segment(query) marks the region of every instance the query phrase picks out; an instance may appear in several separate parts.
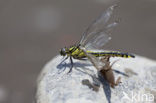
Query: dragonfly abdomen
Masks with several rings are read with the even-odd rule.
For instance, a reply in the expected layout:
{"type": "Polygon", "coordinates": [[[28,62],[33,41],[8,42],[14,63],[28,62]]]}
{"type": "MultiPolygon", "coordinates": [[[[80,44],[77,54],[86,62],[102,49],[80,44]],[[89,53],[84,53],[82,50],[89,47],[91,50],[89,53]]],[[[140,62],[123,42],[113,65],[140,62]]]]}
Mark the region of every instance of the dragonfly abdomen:
{"type": "Polygon", "coordinates": [[[127,53],[125,53],[119,52],[112,51],[108,52],[88,52],[91,54],[97,57],[108,56],[115,57],[119,57],[130,58],[134,58],[135,56],[131,54],[127,53]]]}

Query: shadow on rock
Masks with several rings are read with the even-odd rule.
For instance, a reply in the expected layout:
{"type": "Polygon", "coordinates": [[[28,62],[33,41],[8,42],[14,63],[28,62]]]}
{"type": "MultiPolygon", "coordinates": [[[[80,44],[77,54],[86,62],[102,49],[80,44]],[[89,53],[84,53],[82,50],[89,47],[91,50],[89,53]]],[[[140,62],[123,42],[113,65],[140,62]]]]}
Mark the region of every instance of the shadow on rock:
{"type": "MultiPolygon", "coordinates": [[[[87,86],[94,91],[97,92],[99,91],[100,85],[101,84],[105,95],[108,102],[109,103],[111,103],[111,87],[107,80],[102,76],[104,75],[101,75],[100,71],[98,74],[98,78],[96,75],[92,75],[88,73],[83,71],[83,73],[87,74],[91,76],[93,80],[93,83],[92,83],[87,79],[82,80],[82,84],[87,86]]],[[[115,72],[124,76],[128,77],[129,76],[125,73],[117,70],[112,70],[115,72]]]]}
{"type": "MultiPolygon", "coordinates": [[[[71,63],[67,63],[63,60],[62,62],[57,65],[57,69],[61,70],[58,72],[62,72],[66,70],[66,68],[71,68],[72,66],[72,64],[71,63]]],[[[73,65],[73,67],[77,68],[76,67],[84,68],[89,66],[93,66],[90,64],[86,63],[74,62],[73,65]]]]}

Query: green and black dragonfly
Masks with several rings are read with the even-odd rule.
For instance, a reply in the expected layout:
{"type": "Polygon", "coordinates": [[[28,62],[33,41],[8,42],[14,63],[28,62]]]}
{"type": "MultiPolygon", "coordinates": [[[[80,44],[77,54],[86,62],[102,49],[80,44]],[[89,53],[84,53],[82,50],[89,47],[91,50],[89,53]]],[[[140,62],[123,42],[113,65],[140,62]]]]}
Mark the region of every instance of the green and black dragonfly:
{"type": "Polygon", "coordinates": [[[65,47],[60,50],[60,55],[63,56],[68,56],[64,59],[66,60],[69,56],[71,62],[71,66],[69,72],[71,72],[73,67],[73,62],[72,58],[81,60],[82,59],[87,58],[87,56],[81,48],[81,47],[86,49],[87,54],[90,54],[96,57],[108,56],[113,57],[119,57],[130,58],[134,58],[135,56],[131,54],[127,53],[123,53],[118,51],[105,51],[105,50],[98,52],[92,51],[94,50],[98,50],[103,49],[104,45],[111,39],[110,34],[112,30],[118,23],[117,21],[114,22],[110,24],[108,24],[108,20],[109,21],[114,9],[117,5],[112,5],[114,6],[110,6],[105,12],[92,22],[83,34],[83,35],[79,43],[69,47],[65,47]]]}

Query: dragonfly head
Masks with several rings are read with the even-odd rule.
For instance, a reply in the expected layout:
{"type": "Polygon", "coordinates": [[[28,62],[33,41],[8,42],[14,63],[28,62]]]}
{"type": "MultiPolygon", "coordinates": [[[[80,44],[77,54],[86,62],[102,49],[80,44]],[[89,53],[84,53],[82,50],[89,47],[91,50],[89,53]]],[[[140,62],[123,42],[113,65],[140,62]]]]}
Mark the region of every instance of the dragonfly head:
{"type": "Polygon", "coordinates": [[[66,54],[66,48],[62,48],[60,51],[60,55],[63,56],[67,55],[66,54]]]}

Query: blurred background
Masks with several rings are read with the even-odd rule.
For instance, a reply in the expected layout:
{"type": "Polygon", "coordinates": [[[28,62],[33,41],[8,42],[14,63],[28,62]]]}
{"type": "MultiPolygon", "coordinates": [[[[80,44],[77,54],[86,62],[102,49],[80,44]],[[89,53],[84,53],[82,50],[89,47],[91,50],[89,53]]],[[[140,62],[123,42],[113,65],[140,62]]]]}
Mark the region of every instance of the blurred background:
{"type": "Polygon", "coordinates": [[[43,66],[50,60],[59,53],[60,48],[74,44],[80,39],[81,35],[87,26],[100,14],[107,8],[114,3],[118,3],[119,7],[117,9],[115,13],[121,20],[120,24],[115,28],[112,35],[112,39],[106,47],[110,49],[133,53],[147,57],[152,59],[156,59],[156,21],[156,0],[122,0],[118,1],[114,0],[0,0],[0,103],[32,103],[34,99],[36,83],[36,79],[43,66]]]}

